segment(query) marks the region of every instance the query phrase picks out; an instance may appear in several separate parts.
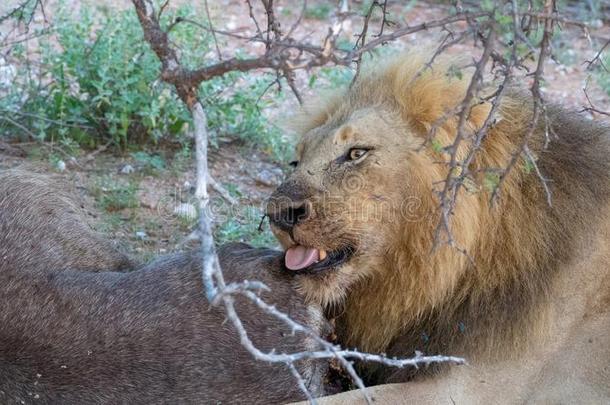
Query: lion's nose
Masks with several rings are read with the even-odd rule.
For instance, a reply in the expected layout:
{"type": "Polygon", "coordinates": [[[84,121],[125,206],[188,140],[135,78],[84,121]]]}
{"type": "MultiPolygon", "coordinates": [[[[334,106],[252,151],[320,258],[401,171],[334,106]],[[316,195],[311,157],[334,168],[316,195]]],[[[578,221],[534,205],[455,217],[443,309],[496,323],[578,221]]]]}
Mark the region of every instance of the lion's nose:
{"type": "Polygon", "coordinates": [[[295,226],[305,221],[309,218],[311,211],[311,203],[308,201],[285,201],[284,203],[277,206],[270,206],[267,213],[272,224],[285,231],[290,231],[295,226]]]}

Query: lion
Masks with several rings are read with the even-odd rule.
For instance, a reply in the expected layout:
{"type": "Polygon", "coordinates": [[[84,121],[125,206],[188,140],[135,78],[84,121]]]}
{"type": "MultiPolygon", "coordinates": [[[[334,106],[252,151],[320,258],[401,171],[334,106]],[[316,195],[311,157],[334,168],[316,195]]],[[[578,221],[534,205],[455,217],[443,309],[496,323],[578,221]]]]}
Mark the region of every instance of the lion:
{"type": "MultiPolygon", "coordinates": [[[[64,183],[50,177],[21,171],[8,170],[0,173],[0,404],[51,403],[71,404],[94,403],[284,403],[305,398],[287,366],[258,361],[241,345],[239,336],[221,307],[212,307],[206,300],[201,276],[203,256],[196,251],[161,256],[142,266],[118,250],[115,245],[89,227],[84,212],[64,183]]],[[[290,276],[280,271],[284,254],[272,249],[256,249],[244,244],[228,244],[219,248],[219,260],[228,283],[258,279],[273,290],[261,294],[263,299],[322,336],[329,332],[319,305],[305,303],[295,292],[290,276]]],[[[235,301],[237,313],[254,344],[263,351],[296,352],[319,349],[313,338],[296,334],[280,320],[265,313],[252,303],[239,295],[235,301]]],[[[326,361],[306,360],[295,365],[306,387],[317,397],[323,393],[322,381],[327,369],[326,361]]]]}
{"type": "MultiPolygon", "coordinates": [[[[411,356],[416,352],[464,356],[469,366],[425,367],[415,370],[360,365],[367,384],[408,382],[397,398],[422,403],[488,403],[557,402],[606,403],[610,397],[610,128],[548,102],[527,143],[534,163],[521,156],[503,180],[498,200],[492,201],[489,174],[507,166],[530,132],[534,108],[531,94],[514,86],[508,88],[474,159],[470,162],[468,183],[459,190],[449,221],[451,241],[434,242],[440,214],[438,188],[448,175],[446,148],[455,141],[460,118],[449,114],[463,101],[472,73],[452,74],[460,60],[440,56],[429,66],[429,57],[424,52],[404,54],[373,63],[349,88],[329,94],[305,106],[292,120],[300,136],[292,171],[269,199],[267,210],[273,231],[285,250],[285,270],[294,275],[298,288],[310,301],[322,304],[336,323],[338,340],[344,346],[396,356],[411,356]],[[533,164],[547,180],[551,203],[533,164]]],[[[471,102],[464,124],[467,139],[483,126],[493,104],[482,97],[471,102]]],[[[455,152],[458,158],[466,157],[468,141],[455,152]]],[[[355,396],[345,393],[347,404],[355,396]]]]}

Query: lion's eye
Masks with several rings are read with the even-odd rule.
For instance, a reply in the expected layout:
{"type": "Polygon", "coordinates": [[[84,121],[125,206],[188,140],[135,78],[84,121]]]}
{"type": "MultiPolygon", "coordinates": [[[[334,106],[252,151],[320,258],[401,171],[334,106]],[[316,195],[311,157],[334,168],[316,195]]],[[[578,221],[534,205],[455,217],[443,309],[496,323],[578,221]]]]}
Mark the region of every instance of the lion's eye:
{"type": "Polygon", "coordinates": [[[354,148],[350,149],[347,155],[347,160],[352,161],[358,160],[365,156],[368,152],[370,150],[363,148],[354,148]]]}

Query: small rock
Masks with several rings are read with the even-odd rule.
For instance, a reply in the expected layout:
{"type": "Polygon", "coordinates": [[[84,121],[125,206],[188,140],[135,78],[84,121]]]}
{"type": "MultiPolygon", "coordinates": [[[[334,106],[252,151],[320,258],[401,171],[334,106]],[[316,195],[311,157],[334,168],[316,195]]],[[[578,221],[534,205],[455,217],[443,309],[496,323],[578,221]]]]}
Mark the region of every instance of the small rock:
{"type": "Polygon", "coordinates": [[[17,69],[12,65],[7,63],[4,58],[0,58],[0,87],[8,87],[12,85],[17,74],[17,69]]]}
{"type": "Polygon", "coordinates": [[[120,168],[119,172],[122,174],[129,174],[135,172],[135,170],[133,166],[129,164],[127,164],[120,168]]]}
{"type": "Polygon", "coordinates": [[[147,234],[145,232],[141,231],[137,231],[135,234],[138,239],[143,240],[147,238],[147,234]]]}
{"type": "Polygon", "coordinates": [[[190,194],[194,194],[196,188],[195,187],[192,183],[187,180],[187,181],[184,182],[183,186],[183,190],[188,193],[190,194]]]}
{"type": "Polygon", "coordinates": [[[275,171],[268,169],[261,169],[256,175],[254,179],[256,182],[269,187],[275,187],[281,183],[281,174],[275,171]]]}
{"type": "Polygon", "coordinates": [[[225,24],[227,25],[225,25],[228,30],[235,30],[237,27],[237,23],[234,16],[231,16],[230,19],[230,21],[225,24]]]}
{"type": "Polygon", "coordinates": [[[194,205],[189,203],[182,203],[178,205],[177,205],[174,210],[174,215],[175,215],[182,218],[189,219],[195,219],[197,216],[197,211],[194,205]]]}

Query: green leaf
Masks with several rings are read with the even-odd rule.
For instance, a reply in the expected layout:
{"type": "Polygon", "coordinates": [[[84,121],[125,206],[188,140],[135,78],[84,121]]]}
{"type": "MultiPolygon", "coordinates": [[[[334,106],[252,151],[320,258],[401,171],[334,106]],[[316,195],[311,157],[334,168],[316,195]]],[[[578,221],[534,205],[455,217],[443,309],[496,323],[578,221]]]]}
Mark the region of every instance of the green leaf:
{"type": "Polygon", "coordinates": [[[432,138],[431,145],[433,150],[438,153],[442,153],[444,148],[440,141],[438,139],[434,138],[433,140],[432,138]]]}
{"type": "Polygon", "coordinates": [[[500,177],[497,173],[488,173],[490,172],[486,173],[483,181],[483,185],[485,189],[489,192],[493,192],[498,186],[499,185],[500,177]]]}
{"type": "Polygon", "coordinates": [[[313,88],[314,85],[317,79],[317,75],[316,74],[312,74],[309,79],[308,86],[309,88],[313,88]]]}
{"type": "Polygon", "coordinates": [[[458,66],[455,65],[451,65],[448,70],[447,73],[447,75],[451,78],[457,78],[458,80],[462,80],[463,78],[463,74],[461,70],[458,66]]]}

